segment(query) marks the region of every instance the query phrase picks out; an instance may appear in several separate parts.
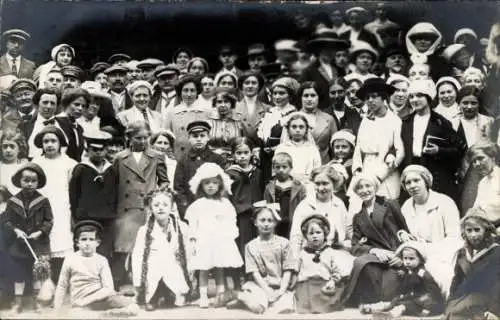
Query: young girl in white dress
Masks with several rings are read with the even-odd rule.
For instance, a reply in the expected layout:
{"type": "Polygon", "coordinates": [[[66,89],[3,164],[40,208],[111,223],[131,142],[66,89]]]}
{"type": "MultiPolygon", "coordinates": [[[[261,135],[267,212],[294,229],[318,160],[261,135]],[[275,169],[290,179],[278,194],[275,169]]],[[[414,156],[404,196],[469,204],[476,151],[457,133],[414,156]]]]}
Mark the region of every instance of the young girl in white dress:
{"type": "Polygon", "coordinates": [[[167,288],[175,294],[175,306],[183,306],[185,302],[185,296],[190,289],[189,276],[187,269],[187,225],[180,219],[171,191],[154,190],[146,196],[146,206],[149,216],[145,225],[139,228],[131,258],[132,266],[133,283],[136,290],[139,304],[144,304],[147,311],[152,311],[156,309],[159,298],[167,296],[168,292],[167,288]]]}
{"type": "Polygon", "coordinates": [[[185,217],[189,224],[190,243],[193,247],[193,254],[190,260],[190,268],[199,272],[200,307],[207,308],[209,303],[207,294],[208,276],[210,270],[215,269],[217,292],[215,308],[225,306],[224,268],[239,268],[244,264],[235,241],[239,234],[236,222],[236,210],[226,196],[231,193],[231,178],[216,164],[207,162],[199,167],[190,182],[191,191],[196,195],[197,200],[188,207],[185,217]]]}

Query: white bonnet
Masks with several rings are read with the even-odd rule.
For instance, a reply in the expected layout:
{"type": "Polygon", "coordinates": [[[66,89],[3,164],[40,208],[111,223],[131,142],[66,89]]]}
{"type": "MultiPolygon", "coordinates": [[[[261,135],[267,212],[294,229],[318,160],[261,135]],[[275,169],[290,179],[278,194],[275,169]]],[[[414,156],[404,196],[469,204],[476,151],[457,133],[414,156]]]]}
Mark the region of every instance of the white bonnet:
{"type": "Polygon", "coordinates": [[[433,81],[429,79],[422,79],[418,80],[415,80],[410,83],[410,85],[408,89],[408,93],[411,94],[420,93],[428,95],[431,99],[435,98],[437,93],[436,88],[436,87],[433,81]]]}
{"type": "Polygon", "coordinates": [[[75,57],[75,51],[73,47],[68,44],[58,44],[60,45],[56,45],[51,51],[51,56],[52,60],[56,60],[57,53],[63,48],[69,48],[71,52],[73,57],[75,57]]]}
{"type": "Polygon", "coordinates": [[[199,186],[202,180],[219,176],[222,178],[223,186],[224,190],[229,194],[231,194],[231,186],[233,181],[231,179],[224,171],[220,166],[212,162],[208,162],[201,165],[197,170],[193,178],[189,182],[191,192],[195,195],[198,190],[199,186]]]}

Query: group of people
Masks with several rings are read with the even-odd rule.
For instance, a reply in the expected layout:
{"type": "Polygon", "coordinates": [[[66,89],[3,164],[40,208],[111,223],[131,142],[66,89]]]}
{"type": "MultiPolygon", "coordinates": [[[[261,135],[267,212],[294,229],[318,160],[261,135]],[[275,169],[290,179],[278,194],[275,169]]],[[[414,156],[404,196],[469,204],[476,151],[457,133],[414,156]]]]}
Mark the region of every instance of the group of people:
{"type": "Polygon", "coordinates": [[[247,309],[255,313],[326,313],[353,306],[366,314],[429,316],[444,314],[445,319],[495,319],[500,316],[500,249],[498,239],[500,224],[500,24],[493,24],[489,38],[481,38],[470,28],[457,29],[453,39],[444,39],[436,24],[421,21],[406,31],[388,18],[386,4],[378,3],[373,21],[368,21],[369,12],[361,7],[319,15],[309,21],[307,39],[279,39],[271,50],[262,44],[250,44],[244,60],[227,44],[218,52],[222,68],[218,71],[187,48],[177,49],[170,64],[156,58],[136,60],[124,53],[113,54],[106,62],[95,63],[88,71],[72,64],[78,52],[68,43],[53,47],[50,61],[39,66],[23,57],[23,47],[31,36],[21,28],[4,31],[6,53],[0,57],[1,120],[0,151],[0,282],[2,308],[18,312],[32,308],[51,307],[58,311],[69,297],[71,307],[89,310],[120,310],[135,313],[141,305],[146,311],[195,303],[201,308],[218,307],[247,309]],[[210,278],[216,279],[215,299],[208,298],[210,278]],[[52,281],[54,294],[41,294],[52,281]],[[248,70],[239,69],[246,61],[248,70]]]}

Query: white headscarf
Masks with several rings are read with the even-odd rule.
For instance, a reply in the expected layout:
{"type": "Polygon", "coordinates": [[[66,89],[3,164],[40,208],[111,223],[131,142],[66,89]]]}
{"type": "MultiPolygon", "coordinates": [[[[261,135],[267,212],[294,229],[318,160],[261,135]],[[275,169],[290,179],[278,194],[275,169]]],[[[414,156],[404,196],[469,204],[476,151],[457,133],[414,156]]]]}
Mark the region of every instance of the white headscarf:
{"type": "Polygon", "coordinates": [[[411,56],[412,63],[427,63],[427,56],[434,54],[442,42],[442,35],[439,31],[433,24],[426,22],[421,22],[414,25],[408,32],[405,40],[407,49],[411,56]],[[437,37],[433,44],[426,51],[422,53],[418,51],[413,42],[411,38],[412,37],[418,34],[422,34],[423,33],[429,33],[433,34],[437,37]]]}

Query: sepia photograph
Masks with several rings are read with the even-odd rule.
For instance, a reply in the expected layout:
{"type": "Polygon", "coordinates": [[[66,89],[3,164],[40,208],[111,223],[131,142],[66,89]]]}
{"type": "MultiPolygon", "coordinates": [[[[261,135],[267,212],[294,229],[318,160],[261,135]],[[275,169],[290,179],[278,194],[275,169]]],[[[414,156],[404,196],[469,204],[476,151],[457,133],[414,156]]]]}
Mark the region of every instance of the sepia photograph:
{"type": "Polygon", "coordinates": [[[0,319],[359,319],[500,320],[500,4],[495,1],[105,0],[0,0],[0,319]]]}

